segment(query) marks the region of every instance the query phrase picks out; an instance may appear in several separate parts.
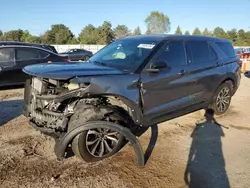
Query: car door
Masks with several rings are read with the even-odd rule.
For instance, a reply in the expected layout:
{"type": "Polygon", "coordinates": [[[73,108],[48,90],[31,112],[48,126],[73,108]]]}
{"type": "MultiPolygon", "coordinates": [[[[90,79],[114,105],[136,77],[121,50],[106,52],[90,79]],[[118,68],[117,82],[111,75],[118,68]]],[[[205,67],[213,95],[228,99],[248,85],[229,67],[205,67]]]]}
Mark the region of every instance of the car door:
{"type": "Polygon", "coordinates": [[[11,85],[11,84],[14,80],[15,75],[13,73],[13,68],[15,65],[15,52],[14,48],[10,47],[4,47],[0,48],[0,86],[4,86],[11,85]]]}
{"type": "Polygon", "coordinates": [[[77,49],[72,49],[69,54],[69,59],[72,61],[77,61],[79,57],[80,54],[77,52],[77,49]]]}
{"type": "MultiPolygon", "coordinates": [[[[22,69],[26,66],[35,64],[42,63],[45,61],[45,58],[41,58],[41,54],[38,52],[42,51],[36,48],[28,47],[16,47],[15,49],[15,53],[16,57],[15,66],[13,67],[13,71],[15,74],[15,82],[20,83],[24,83],[28,76],[28,75],[23,72],[22,69]]],[[[46,56],[46,52],[44,55],[46,56]]]]}
{"type": "MultiPolygon", "coordinates": [[[[194,91],[196,94],[197,100],[204,101],[204,102],[209,101],[212,95],[215,88],[214,87],[215,83],[219,81],[220,75],[217,70],[222,68],[222,66],[220,66],[219,61],[217,55],[213,49],[210,45],[208,41],[202,40],[196,41],[188,40],[190,41],[186,41],[186,46],[188,57],[188,65],[187,70],[190,74],[192,78],[195,83],[196,87],[194,91]]],[[[223,70],[221,70],[222,74],[223,70]]]]}
{"type": "Polygon", "coordinates": [[[158,123],[164,121],[168,118],[168,114],[174,113],[181,109],[193,104],[196,102],[191,95],[194,87],[192,79],[190,81],[189,75],[187,71],[187,62],[186,55],[185,46],[183,41],[168,41],[160,50],[155,57],[149,63],[150,66],[158,63],[159,62],[165,62],[167,65],[167,67],[155,73],[149,72],[147,70],[148,66],[142,71],[141,76],[141,94],[143,103],[144,123],[149,124],[158,123]]]}

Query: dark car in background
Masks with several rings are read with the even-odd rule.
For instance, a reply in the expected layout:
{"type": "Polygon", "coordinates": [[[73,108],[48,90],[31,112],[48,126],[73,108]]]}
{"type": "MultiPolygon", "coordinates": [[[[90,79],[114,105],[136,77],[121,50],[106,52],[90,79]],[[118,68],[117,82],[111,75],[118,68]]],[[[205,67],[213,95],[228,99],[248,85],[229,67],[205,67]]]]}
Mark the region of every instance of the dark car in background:
{"type": "Polygon", "coordinates": [[[15,45],[28,46],[32,46],[40,48],[43,48],[47,50],[51,51],[55,53],[58,53],[54,46],[45,44],[29,43],[25,42],[9,41],[1,41],[0,44],[0,46],[6,46],[15,45]]]}
{"type": "Polygon", "coordinates": [[[83,49],[70,49],[62,53],[59,54],[64,55],[68,55],[69,59],[72,61],[86,61],[91,57],[93,56],[93,53],[90,51],[83,49]]]}
{"type": "Polygon", "coordinates": [[[26,79],[27,79],[27,74],[24,74],[22,70],[25,66],[48,62],[50,63],[52,62],[59,61],[68,62],[69,60],[68,58],[55,53],[44,48],[40,48],[33,46],[23,45],[25,46],[19,45],[2,45],[4,46],[0,46],[0,87],[3,86],[20,85],[24,84],[26,79]]]}

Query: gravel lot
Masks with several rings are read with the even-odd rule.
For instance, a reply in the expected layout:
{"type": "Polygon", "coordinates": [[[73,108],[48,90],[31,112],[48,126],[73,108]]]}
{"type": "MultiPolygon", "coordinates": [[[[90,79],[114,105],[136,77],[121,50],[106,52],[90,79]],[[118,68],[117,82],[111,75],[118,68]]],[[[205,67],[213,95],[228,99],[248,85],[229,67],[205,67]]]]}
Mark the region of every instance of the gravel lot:
{"type": "MultiPolygon", "coordinates": [[[[135,155],[131,146],[127,146],[115,156],[100,162],[91,164],[87,164],[74,157],[61,161],[57,161],[53,151],[54,143],[53,139],[43,135],[29,126],[26,119],[21,115],[23,89],[0,90],[0,186],[5,188],[10,187],[93,187],[141,187],[194,188],[204,187],[209,188],[250,188],[250,118],[249,114],[250,96],[250,79],[243,77],[240,88],[234,97],[232,103],[229,113],[226,116],[215,119],[221,126],[204,121],[199,111],[158,125],[158,138],[154,148],[145,168],[139,169],[135,164],[135,155]]],[[[150,129],[140,139],[145,151],[150,139],[150,129]]]]}

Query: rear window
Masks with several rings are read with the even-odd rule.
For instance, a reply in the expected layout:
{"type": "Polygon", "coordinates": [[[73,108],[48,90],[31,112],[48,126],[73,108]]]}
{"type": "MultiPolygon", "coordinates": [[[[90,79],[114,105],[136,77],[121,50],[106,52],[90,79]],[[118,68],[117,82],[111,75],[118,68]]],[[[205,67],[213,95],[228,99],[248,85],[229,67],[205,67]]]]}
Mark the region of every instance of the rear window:
{"type": "Polygon", "coordinates": [[[14,64],[14,49],[12,48],[1,48],[0,51],[0,67],[6,67],[13,66],[14,64]]]}
{"type": "Polygon", "coordinates": [[[235,51],[231,43],[225,42],[216,42],[216,43],[220,49],[224,52],[227,57],[235,57],[236,55],[235,51]]]}
{"type": "Polygon", "coordinates": [[[24,48],[17,48],[16,53],[16,60],[24,60],[37,59],[39,58],[38,51],[34,49],[24,48]]]}
{"type": "Polygon", "coordinates": [[[187,41],[186,44],[188,49],[189,55],[192,58],[188,61],[190,62],[190,60],[192,64],[203,63],[209,62],[216,59],[216,55],[212,48],[209,45],[206,41],[187,41]]]}

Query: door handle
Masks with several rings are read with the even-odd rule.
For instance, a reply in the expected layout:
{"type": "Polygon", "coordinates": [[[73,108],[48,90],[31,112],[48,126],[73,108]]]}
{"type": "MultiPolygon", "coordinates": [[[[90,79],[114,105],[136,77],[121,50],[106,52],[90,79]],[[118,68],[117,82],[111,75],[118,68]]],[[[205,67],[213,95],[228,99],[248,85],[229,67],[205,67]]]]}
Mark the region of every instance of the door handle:
{"type": "Polygon", "coordinates": [[[179,75],[185,75],[187,72],[187,70],[181,70],[179,73],[179,75]]]}

